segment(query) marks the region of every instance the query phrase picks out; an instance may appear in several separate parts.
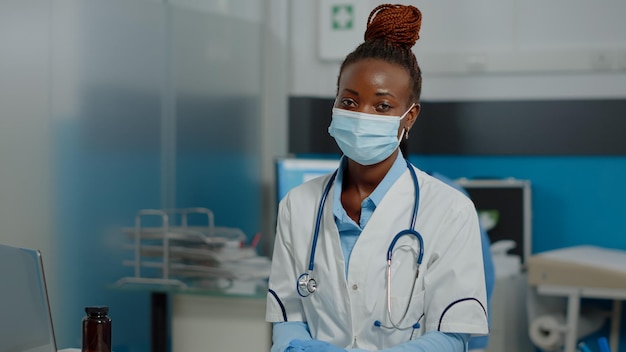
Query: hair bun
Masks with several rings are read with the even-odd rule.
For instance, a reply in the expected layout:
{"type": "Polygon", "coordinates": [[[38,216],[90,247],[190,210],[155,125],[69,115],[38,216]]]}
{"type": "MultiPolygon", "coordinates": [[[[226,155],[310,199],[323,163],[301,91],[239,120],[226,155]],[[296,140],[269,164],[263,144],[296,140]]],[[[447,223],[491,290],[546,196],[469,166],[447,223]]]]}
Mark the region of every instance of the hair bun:
{"type": "Polygon", "coordinates": [[[367,27],[364,37],[366,42],[380,39],[389,43],[409,48],[414,46],[419,37],[422,16],[419,9],[410,5],[401,5],[383,4],[373,9],[368,18],[367,27]]]}

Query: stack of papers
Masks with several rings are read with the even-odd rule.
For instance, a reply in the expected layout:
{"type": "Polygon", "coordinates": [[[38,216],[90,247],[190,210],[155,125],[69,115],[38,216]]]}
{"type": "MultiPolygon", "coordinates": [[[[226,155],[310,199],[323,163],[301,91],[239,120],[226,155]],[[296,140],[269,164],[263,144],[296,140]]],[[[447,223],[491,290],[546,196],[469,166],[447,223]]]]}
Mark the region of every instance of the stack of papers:
{"type": "MultiPolygon", "coordinates": [[[[186,215],[199,209],[201,213],[210,215],[209,226],[187,226],[187,220],[183,219],[184,226],[179,225],[155,227],[141,227],[141,220],[136,227],[123,229],[128,241],[122,248],[133,252],[133,259],[123,261],[123,265],[135,267],[135,273],[139,272],[140,280],[133,281],[142,282],[159,283],[160,278],[165,284],[173,279],[184,283],[189,286],[207,286],[207,281],[214,285],[215,280],[226,280],[231,288],[234,281],[240,282],[251,281],[255,285],[259,282],[266,282],[269,277],[270,265],[269,258],[258,255],[255,246],[258,241],[256,237],[251,245],[245,245],[246,236],[239,228],[217,227],[212,225],[212,216],[210,210],[201,208],[175,209],[174,213],[186,215]],[[167,266],[167,276],[164,273],[167,266]]],[[[166,218],[167,211],[151,210],[141,210],[139,214],[146,213],[152,215],[163,213],[166,218]]],[[[168,224],[165,220],[160,223],[168,224]]]]}

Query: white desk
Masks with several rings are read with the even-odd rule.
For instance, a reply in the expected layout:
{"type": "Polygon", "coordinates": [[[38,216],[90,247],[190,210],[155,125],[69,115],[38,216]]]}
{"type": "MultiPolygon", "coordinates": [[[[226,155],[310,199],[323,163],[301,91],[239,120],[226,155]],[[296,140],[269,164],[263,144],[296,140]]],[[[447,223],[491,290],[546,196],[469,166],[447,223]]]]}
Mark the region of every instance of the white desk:
{"type": "Polygon", "coordinates": [[[251,292],[248,283],[220,291],[216,290],[190,287],[184,288],[168,285],[158,285],[136,284],[114,285],[113,288],[120,290],[143,291],[151,291],[151,352],[165,352],[169,350],[177,352],[218,351],[268,351],[271,346],[271,324],[265,321],[266,287],[258,287],[256,292],[251,292]],[[168,338],[171,332],[172,339],[171,349],[168,348],[168,338]]]}
{"type": "Polygon", "coordinates": [[[203,295],[190,295],[178,294],[172,296],[172,315],[171,319],[172,339],[172,351],[181,352],[214,351],[269,351],[271,346],[271,324],[265,321],[266,299],[227,297],[215,297],[203,295]]]}

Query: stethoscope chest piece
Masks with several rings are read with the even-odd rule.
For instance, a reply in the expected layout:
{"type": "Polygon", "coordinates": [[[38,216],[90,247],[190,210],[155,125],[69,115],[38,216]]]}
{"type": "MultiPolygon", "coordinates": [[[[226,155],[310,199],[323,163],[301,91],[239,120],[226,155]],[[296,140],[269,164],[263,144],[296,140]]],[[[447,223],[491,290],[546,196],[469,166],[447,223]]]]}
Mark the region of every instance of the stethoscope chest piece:
{"type": "Polygon", "coordinates": [[[311,277],[310,273],[303,273],[298,277],[297,284],[297,290],[298,294],[302,297],[306,297],[313,293],[317,291],[317,283],[315,279],[311,277]]]}

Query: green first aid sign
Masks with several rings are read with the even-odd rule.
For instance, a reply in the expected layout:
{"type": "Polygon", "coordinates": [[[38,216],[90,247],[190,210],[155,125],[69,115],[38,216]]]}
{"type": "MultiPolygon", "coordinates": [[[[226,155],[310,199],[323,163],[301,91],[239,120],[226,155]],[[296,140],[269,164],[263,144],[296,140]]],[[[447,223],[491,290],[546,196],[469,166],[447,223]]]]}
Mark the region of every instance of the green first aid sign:
{"type": "Polygon", "coordinates": [[[317,21],[317,34],[319,57],[323,60],[330,60],[339,61],[344,59],[347,54],[361,42],[366,28],[366,22],[370,9],[368,5],[369,1],[361,0],[317,0],[318,4],[317,21]]]}
{"type": "Polygon", "coordinates": [[[331,22],[333,30],[349,30],[353,28],[354,22],[354,9],[352,4],[348,4],[332,5],[331,10],[331,22]]]}

